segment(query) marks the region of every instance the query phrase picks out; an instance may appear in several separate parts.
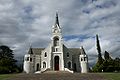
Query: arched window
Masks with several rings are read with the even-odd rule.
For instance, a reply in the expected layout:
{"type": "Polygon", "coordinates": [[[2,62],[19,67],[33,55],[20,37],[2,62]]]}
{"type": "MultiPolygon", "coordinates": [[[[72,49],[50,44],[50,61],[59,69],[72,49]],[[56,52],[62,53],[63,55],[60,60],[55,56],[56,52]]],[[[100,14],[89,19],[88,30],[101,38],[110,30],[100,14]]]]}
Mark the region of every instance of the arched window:
{"type": "Polygon", "coordinates": [[[83,58],[81,58],[81,61],[83,61],[83,58]]]}
{"type": "Polygon", "coordinates": [[[68,65],[69,70],[71,67],[71,62],[69,60],[68,65]]]}
{"type": "Polygon", "coordinates": [[[46,62],[43,62],[43,68],[46,68],[46,62]]]}
{"type": "Polygon", "coordinates": [[[44,57],[47,57],[47,52],[45,52],[44,57]]]}
{"type": "Polygon", "coordinates": [[[59,46],[59,39],[60,38],[56,37],[54,39],[54,46],[59,46]]]}
{"type": "Polygon", "coordinates": [[[67,57],[69,57],[69,53],[67,51],[67,57]]]}

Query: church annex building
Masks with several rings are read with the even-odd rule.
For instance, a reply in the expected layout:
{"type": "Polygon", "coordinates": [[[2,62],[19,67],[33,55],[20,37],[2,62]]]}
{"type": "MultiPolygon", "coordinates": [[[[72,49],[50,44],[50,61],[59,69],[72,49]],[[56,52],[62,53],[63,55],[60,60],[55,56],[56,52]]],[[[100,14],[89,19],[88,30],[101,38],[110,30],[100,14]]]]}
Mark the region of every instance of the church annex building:
{"type": "Polygon", "coordinates": [[[24,59],[24,63],[23,68],[24,66],[24,72],[29,73],[37,73],[37,72],[41,73],[47,71],[67,71],[72,73],[76,72],[87,73],[88,71],[88,57],[85,52],[83,47],[77,48],[68,48],[64,45],[62,37],[61,28],[59,24],[58,13],[56,13],[56,16],[55,23],[52,28],[52,34],[51,43],[45,48],[32,48],[31,46],[27,54],[25,54],[24,59]]]}

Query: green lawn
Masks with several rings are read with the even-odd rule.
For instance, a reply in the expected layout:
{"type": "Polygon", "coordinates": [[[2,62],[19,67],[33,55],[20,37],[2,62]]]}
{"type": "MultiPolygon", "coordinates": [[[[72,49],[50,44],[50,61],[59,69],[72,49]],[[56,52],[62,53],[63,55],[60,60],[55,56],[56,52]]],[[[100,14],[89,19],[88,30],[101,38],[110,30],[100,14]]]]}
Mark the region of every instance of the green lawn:
{"type": "Polygon", "coordinates": [[[120,73],[99,73],[109,80],[120,80],[120,73]]]}
{"type": "MultiPolygon", "coordinates": [[[[120,73],[93,73],[96,74],[103,76],[105,78],[107,79],[105,80],[120,80],[120,73]]],[[[17,76],[18,74],[1,74],[0,76],[0,80],[4,80],[17,76]]],[[[21,75],[19,75],[19,76],[20,76],[21,75]]]]}
{"type": "Polygon", "coordinates": [[[15,76],[15,74],[0,74],[0,80],[6,80],[7,79],[15,76]]]}

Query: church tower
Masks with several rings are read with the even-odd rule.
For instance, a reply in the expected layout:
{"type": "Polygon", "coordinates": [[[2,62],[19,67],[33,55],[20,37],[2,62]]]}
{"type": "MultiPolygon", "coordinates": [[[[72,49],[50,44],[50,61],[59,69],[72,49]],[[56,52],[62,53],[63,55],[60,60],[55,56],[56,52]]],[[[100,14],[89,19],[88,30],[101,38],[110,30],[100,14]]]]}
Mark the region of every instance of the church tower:
{"type": "Polygon", "coordinates": [[[52,64],[53,70],[64,70],[64,66],[63,57],[63,45],[62,41],[61,28],[59,24],[58,13],[56,12],[55,24],[52,26],[52,58],[53,56],[52,64]]]}
{"type": "Polygon", "coordinates": [[[55,23],[52,28],[52,41],[53,51],[56,52],[60,52],[61,51],[62,37],[61,32],[61,28],[59,24],[58,13],[56,13],[55,23]]]}
{"type": "Polygon", "coordinates": [[[81,73],[87,73],[88,71],[88,58],[83,47],[81,47],[81,53],[80,57],[81,69],[81,73]]]}
{"type": "Polygon", "coordinates": [[[34,65],[33,61],[34,63],[33,58],[33,54],[32,47],[30,47],[28,54],[25,54],[24,59],[24,68],[23,66],[24,72],[29,73],[33,73],[34,71],[34,66],[32,65],[34,65]]]}

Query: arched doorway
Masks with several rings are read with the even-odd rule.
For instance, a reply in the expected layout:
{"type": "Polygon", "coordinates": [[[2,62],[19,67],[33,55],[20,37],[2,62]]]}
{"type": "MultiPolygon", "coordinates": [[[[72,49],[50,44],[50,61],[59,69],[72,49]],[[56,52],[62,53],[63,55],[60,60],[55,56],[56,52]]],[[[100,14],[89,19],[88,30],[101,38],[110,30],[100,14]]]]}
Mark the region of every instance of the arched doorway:
{"type": "Polygon", "coordinates": [[[55,56],[54,59],[54,70],[57,70],[58,72],[59,68],[59,56],[55,56]]]}

